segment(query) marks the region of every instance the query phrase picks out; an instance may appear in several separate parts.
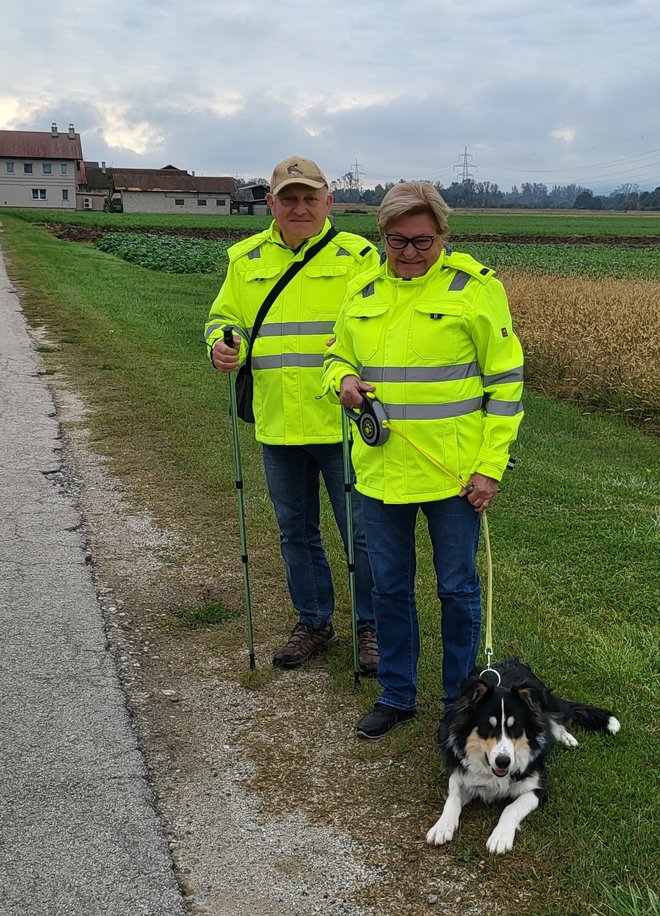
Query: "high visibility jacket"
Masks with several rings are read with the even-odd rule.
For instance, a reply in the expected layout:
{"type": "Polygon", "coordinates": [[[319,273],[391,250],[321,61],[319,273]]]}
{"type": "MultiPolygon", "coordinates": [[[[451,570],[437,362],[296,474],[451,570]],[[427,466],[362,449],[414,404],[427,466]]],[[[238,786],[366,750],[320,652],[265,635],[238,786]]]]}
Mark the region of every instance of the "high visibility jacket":
{"type": "MultiPolygon", "coordinates": [[[[397,279],[386,264],[364,273],[351,283],[335,327],[336,342],[327,350],[323,378],[324,391],[335,398],[344,375],[357,375],[372,384],[392,424],[466,483],[475,471],[500,481],[509,459],[509,447],[515,439],[523,413],[522,401],[523,358],[520,343],[514,333],[505,290],[492,271],[467,255],[443,250],[438,261],[421,278],[397,279]]],[[[358,491],[388,503],[430,501],[457,495],[462,487],[394,432],[382,446],[368,446],[356,434],[353,455],[358,491]]]]}
{"type": "MultiPolygon", "coordinates": [[[[376,248],[363,237],[340,231],[287,285],[270,308],[257,335],[251,356],[254,384],[255,435],[259,441],[269,444],[292,445],[318,443],[335,443],[341,441],[341,417],[338,402],[320,397],[323,356],[349,282],[363,269],[379,264],[376,248]]],[[[292,263],[303,258],[308,247],[318,242],[332,226],[327,219],[321,232],[309,240],[295,253],[284,244],[275,222],[266,230],[231,247],[228,252],[230,262],[225,282],[211,308],[205,331],[210,354],[214,342],[223,336],[223,328],[230,327],[242,340],[238,358],[244,359],[255,318],[269,291],[292,263]]]]}

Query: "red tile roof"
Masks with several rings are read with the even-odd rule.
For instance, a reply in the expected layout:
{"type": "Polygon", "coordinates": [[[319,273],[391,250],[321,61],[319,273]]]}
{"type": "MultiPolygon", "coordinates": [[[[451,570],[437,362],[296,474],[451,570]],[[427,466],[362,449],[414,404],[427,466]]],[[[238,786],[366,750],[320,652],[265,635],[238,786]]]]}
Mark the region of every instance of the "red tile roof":
{"type": "Polygon", "coordinates": [[[194,176],[183,170],[169,169],[113,169],[111,171],[115,190],[140,191],[223,193],[231,194],[234,189],[234,179],[230,177],[200,177],[194,176]]]}
{"type": "Polygon", "coordinates": [[[49,132],[14,131],[0,130],[0,156],[27,159],[82,159],[82,150],[80,134],[74,132],[71,139],[68,132],[59,132],[56,138],[49,132]]]}

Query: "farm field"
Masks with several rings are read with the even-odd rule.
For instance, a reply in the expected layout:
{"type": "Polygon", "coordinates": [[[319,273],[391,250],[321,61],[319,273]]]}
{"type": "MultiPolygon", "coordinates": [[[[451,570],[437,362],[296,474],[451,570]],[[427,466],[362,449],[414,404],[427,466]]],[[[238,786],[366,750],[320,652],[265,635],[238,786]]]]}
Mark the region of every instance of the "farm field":
{"type": "MultiPolygon", "coordinates": [[[[541,238],[554,237],[566,239],[581,238],[592,241],[604,238],[627,238],[633,243],[660,244],[660,213],[641,214],[619,213],[589,213],[574,211],[518,211],[511,213],[504,211],[459,211],[451,216],[451,234],[457,238],[483,236],[541,238]]],[[[26,221],[76,227],[123,230],[128,229],[166,229],[229,232],[244,235],[256,232],[270,224],[270,218],[241,215],[219,217],[201,216],[177,216],[145,214],[90,213],[78,211],[0,210],[0,216],[18,216],[26,221]]],[[[368,235],[376,233],[376,213],[359,214],[338,212],[335,216],[337,228],[368,235]]]]}
{"type": "MultiPolygon", "coordinates": [[[[495,655],[518,654],[560,693],[615,709],[623,730],[614,740],[581,735],[578,749],[554,749],[549,804],[526,821],[510,857],[488,858],[483,847],[498,813],[476,804],[467,808],[457,841],[441,850],[427,850],[422,837],[441,809],[447,784],[433,746],[439,708],[439,623],[429,546],[420,528],[418,597],[424,638],[418,721],[374,746],[357,745],[345,728],[374,702],[375,684],[352,687],[342,548],[324,505],[324,530],[337,580],[341,643],[297,678],[270,669],[270,654],[290,625],[275,524],[265,492],[258,449],[248,428],[242,430],[249,540],[254,566],[257,673],[246,674],[231,447],[225,381],[209,370],[200,338],[204,319],[224,274],[222,263],[212,273],[180,273],[139,266],[88,244],[74,244],[5,212],[2,243],[31,324],[45,329],[41,354],[54,386],[79,393],[89,410],[90,442],[140,507],[145,507],[187,547],[170,558],[169,601],[150,591],[126,606],[126,629],[138,635],[147,623],[161,658],[159,665],[144,658],[136,690],[158,693],[160,669],[168,657],[185,660],[176,668],[181,690],[199,690],[209,682],[209,656],[224,676],[249,688],[269,712],[240,738],[256,770],[252,782],[266,813],[277,815],[299,805],[312,817],[350,833],[384,874],[377,885],[356,891],[358,902],[388,916],[427,913],[429,894],[442,895],[449,878],[462,888],[455,909],[504,916],[632,916],[657,912],[657,807],[652,779],[657,703],[653,683],[658,640],[660,456],[657,439],[622,421],[624,411],[635,410],[646,427],[657,415],[658,277],[558,276],[549,266],[501,265],[534,380],[516,453],[518,463],[490,517],[495,569],[495,655]],[[587,386],[600,412],[587,413],[558,395],[578,400],[587,386]],[[297,712],[310,708],[321,718],[298,728],[297,712]],[[310,793],[308,773],[319,775],[310,793]]],[[[170,755],[178,766],[201,766],[189,741],[194,728],[183,726],[150,747],[159,761],[170,755]]]]}
{"type": "MultiPolygon", "coordinates": [[[[651,248],[578,244],[555,244],[478,242],[466,237],[459,248],[499,271],[509,269],[525,272],[566,276],[610,277],[660,280],[660,246],[651,248]]],[[[113,230],[101,235],[94,243],[100,250],[144,267],[176,273],[210,273],[225,269],[227,264],[227,250],[232,240],[216,240],[171,234],[113,230]]]]}

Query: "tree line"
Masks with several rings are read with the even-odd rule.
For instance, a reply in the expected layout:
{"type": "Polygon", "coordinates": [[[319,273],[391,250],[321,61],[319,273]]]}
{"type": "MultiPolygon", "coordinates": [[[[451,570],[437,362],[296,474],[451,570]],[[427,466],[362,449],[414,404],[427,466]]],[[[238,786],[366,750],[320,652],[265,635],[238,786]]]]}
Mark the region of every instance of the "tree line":
{"type": "MultiPolygon", "coordinates": [[[[660,210],[660,185],[653,191],[640,191],[637,184],[625,183],[620,185],[607,195],[596,195],[589,189],[576,184],[546,186],[542,183],[523,182],[519,187],[514,185],[509,192],[503,190],[495,183],[488,181],[477,181],[471,178],[461,182],[455,181],[446,187],[436,181],[434,185],[450,207],[471,208],[501,208],[615,210],[660,210]]],[[[349,171],[342,177],[331,182],[330,189],[337,203],[352,203],[378,206],[389,189],[394,187],[394,182],[379,183],[373,188],[362,188],[349,171]]]]}
{"type": "MultiPolygon", "coordinates": [[[[497,184],[489,181],[477,181],[471,178],[460,182],[455,181],[446,187],[435,181],[435,186],[449,206],[464,208],[506,208],[604,210],[660,210],[660,185],[653,191],[640,191],[637,184],[623,183],[607,195],[596,195],[589,189],[576,184],[559,185],[555,184],[548,188],[545,184],[525,182],[507,192],[500,189],[497,184]]],[[[336,203],[351,203],[378,206],[389,189],[395,186],[394,182],[379,183],[373,188],[362,188],[351,171],[330,182],[330,189],[336,203]]],[[[267,186],[267,179],[257,178],[248,181],[238,178],[235,183],[237,188],[254,184],[267,186]]]]}

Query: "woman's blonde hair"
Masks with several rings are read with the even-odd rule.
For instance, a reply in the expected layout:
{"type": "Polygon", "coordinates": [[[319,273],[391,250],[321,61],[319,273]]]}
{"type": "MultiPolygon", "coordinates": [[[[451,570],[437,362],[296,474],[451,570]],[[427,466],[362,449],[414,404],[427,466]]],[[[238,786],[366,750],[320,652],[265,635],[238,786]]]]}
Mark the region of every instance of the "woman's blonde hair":
{"type": "Polygon", "coordinates": [[[383,236],[390,224],[401,217],[418,213],[428,212],[434,220],[438,228],[439,233],[444,237],[448,234],[449,228],[448,216],[451,210],[437,190],[430,182],[422,181],[399,182],[388,191],[378,209],[377,216],[379,230],[383,236]]]}

